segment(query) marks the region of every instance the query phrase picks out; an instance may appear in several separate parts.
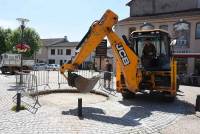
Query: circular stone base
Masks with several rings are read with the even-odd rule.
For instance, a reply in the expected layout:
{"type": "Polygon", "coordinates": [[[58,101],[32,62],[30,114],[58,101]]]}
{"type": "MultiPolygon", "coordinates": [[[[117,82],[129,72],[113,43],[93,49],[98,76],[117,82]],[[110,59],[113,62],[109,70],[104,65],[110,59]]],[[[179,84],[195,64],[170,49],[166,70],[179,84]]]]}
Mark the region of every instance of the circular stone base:
{"type": "Polygon", "coordinates": [[[100,95],[99,95],[92,93],[80,94],[82,93],[56,93],[54,94],[48,94],[40,96],[39,99],[41,105],[50,106],[62,107],[66,107],[77,106],[78,102],[78,98],[82,98],[82,101],[83,105],[86,104],[94,104],[100,102],[106,101],[107,99],[107,97],[100,95]]]}

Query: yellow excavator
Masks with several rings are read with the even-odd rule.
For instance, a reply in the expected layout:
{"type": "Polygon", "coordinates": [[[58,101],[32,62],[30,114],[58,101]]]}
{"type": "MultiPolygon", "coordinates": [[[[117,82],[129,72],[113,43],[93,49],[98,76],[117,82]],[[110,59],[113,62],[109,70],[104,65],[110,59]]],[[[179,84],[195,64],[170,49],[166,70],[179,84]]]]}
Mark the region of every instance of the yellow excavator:
{"type": "Polygon", "coordinates": [[[80,42],[76,48],[76,49],[80,51],[76,54],[75,58],[68,63],[64,64],[60,69],[61,74],[67,79],[69,85],[75,87],[82,92],[89,92],[94,86],[99,79],[99,76],[88,79],[74,73],[78,66],[83,63],[85,59],[89,56],[105,37],[107,37],[111,45],[112,50],[116,63],[116,90],[121,93],[124,98],[129,98],[134,96],[138,92],[148,91],[151,92],[158,92],[173,100],[175,98],[177,89],[176,66],[176,62],[171,53],[170,40],[170,36],[166,31],[158,29],[136,31],[132,33],[129,40],[124,36],[121,38],[113,31],[113,27],[118,21],[118,17],[115,13],[110,10],[107,10],[100,20],[93,23],[84,37],[80,42]],[[144,43],[148,43],[152,46],[149,47],[144,43]]]}

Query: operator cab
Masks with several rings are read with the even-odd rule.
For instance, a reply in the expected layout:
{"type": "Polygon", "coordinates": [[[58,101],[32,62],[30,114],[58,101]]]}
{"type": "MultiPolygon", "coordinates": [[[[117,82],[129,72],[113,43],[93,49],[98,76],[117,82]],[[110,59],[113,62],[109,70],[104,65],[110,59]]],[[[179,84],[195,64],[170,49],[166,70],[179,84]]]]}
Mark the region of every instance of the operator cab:
{"type": "Polygon", "coordinates": [[[131,33],[130,40],[131,42],[129,47],[136,53],[140,60],[139,65],[140,68],[143,68],[148,71],[169,71],[170,69],[170,39],[169,35],[166,31],[158,29],[154,29],[156,30],[149,30],[135,31],[131,33]]]}

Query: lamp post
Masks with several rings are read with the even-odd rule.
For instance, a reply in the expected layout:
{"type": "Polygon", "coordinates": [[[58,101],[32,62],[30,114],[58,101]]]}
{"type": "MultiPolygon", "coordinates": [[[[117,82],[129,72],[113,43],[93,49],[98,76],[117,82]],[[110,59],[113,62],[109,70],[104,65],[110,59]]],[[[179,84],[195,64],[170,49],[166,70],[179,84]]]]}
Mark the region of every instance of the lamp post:
{"type": "MultiPolygon", "coordinates": [[[[23,81],[23,77],[22,73],[23,69],[23,60],[22,53],[27,51],[27,49],[24,49],[24,44],[25,46],[24,41],[24,35],[25,23],[29,21],[28,19],[22,18],[17,18],[16,20],[20,22],[21,36],[21,40],[19,45],[18,43],[17,47],[16,45],[17,51],[21,53],[21,57],[20,72],[20,87],[22,87],[23,81]]],[[[20,111],[21,103],[21,94],[19,90],[17,92],[17,101],[16,112],[20,111]]]]}
{"type": "MultiPolygon", "coordinates": [[[[22,60],[23,60],[22,56],[22,52],[25,52],[23,48],[24,40],[24,35],[25,23],[29,22],[29,20],[24,18],[17,18],[16,20],[20,22],[21,36],[21,42],[20,40],[21,49],[17,49],[19,53],[20,51],[21,55],[21,63],[20,72],[22,72],[22,68],[23,64],[22,60]]],[[[22,80],[20,76],[20,84],[22,84],[22,80]]]]}

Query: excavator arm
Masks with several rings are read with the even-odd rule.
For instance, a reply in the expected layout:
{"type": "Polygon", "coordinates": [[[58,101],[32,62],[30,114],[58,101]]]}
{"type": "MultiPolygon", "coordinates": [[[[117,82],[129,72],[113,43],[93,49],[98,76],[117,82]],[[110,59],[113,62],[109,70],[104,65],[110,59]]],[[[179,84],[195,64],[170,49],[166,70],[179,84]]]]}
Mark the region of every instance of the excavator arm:
{"type": "Polygon", "coordinates": [[[78,65],[82,64],[84,61],[92,52],[100,43],[104,38],[109,30],[116,24],[118,19],[117,15],[112,12],[113,11],[108,10],[103,16],[100,20],[101,21],[96,21],[93,23],[85,37],[83,39],[78,46],[77,51],[80,47],[79,53],[76,55],[74,60],[69,64],[65,64],[61,67],[60,71],[63,75],[65,71],[68,70],[72,71],[76,69],[78,65]]]}
{"type": "Polygon", "coordinates": [[[141,72],[137,69],[138,63],[138,58],[136,54],[131,50],[125,42],[125,41],[120,38],[119,37],[115,32],[111,31],[107,34],[107,36],[112,48],[113,54],[117,62],[116,63],[118,68],[120,68],[116,70],[118,71],[117,73],[121,75],[120,76],[116,75],[116,81],[118,85],[116,86],[118,91],[123,92],[122,90],[127,89],[132,92],[135,92],[140,88],[138,87],[141,80],[141,72]],[[125,84],[124,88],[120,86],[121,80],[122,82],[121,77],[123,74],[125,84]],[[121,72],[122,74],[120,74],[121,72]]]}
{"type": "MultiPolygon", "coordinates": [[[[112,28],[118,21],[118,16],[110,10],[107,10],[106,12],[100,20],[101,21],[95,21],[91,27],[90,28],[88,32],[78,46],[79,51],[72,62],[68,64],[64,64],[60,69],[60,71],[65,77],[68,81],[70,84],[72,80],[73,81],[78,82],[76,83],[70,85],[77,87],[77,89],[82,88],[86,88],[86,91],[90,91],[92,87],[93,88],[97,81],[97,79],[89,80],[80,76],[76,75],[71,75],[71,72],[75,70],[76,69],[78,65],[82,64],[84,61],[100,43],[103,39],[107,36],[112,48],[113,54],[115,58],[117,65],[118,70],[122,73],[125,79],[125,84],[127,89],[133,92],[135,92],[138,88],[139,83],[141,79],[141,74],[137,69],[138,62],[138,58],[136,54],[129,48],[123,40],[119,38],[117,34],[113,32],[112,28]],[[68,72],[68,78],[65,74],[66,69],[68,72]],[[92,86],[90,86],[91,84],[92,82],[92,86]],[[86,86],[83,85],[88,85],[86,86]]],[[[124,86],[118,86],[122,78],[118,75],[117,80],[118,85],[117,84],[118,91],[122,91],[124,87],[124,86]]],[[[120,74],[118,71],[117,74],[120,74]]]]}

